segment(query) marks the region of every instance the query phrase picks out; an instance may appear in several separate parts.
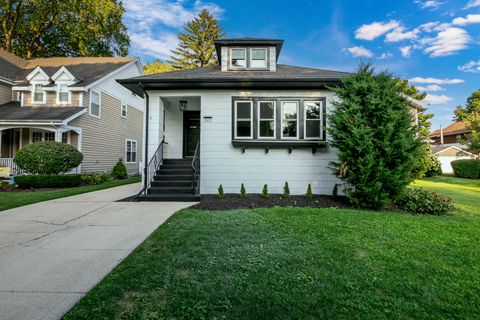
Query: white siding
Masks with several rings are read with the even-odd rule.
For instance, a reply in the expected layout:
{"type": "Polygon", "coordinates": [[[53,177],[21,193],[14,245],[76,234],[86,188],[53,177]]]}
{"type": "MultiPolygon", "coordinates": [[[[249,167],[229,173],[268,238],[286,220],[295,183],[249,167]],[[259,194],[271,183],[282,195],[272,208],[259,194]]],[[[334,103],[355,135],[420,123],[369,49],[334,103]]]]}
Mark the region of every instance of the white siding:
{"type": "MultiPolygon", "coordinates": [[[[232,96],[278,97],[327,97],[327,113],[331,106],[332,93],[326,90],[313,92],[309,91],[253,91],[211,90],[209,91],[189,91],[188,95],[197,95],[201,97],[201,194],[216,194],[218,186],[222,184],[226,193],[239,193],[241,182],[244,182],[247,192],[260,193],[264,184],[268,184],[271,193],[281,193],[285,182],[288,181],[292,194],[304,194],[310,182],[314,193],[331,194],[332,189],[337,180],[328,168],[329,162],[336,159],[336,153],[331,149],[324,151],[319,150],[313,155],[311,149],[294,149],[290,155],[287,149],[271,149],[267,155],[264,149],[247,149],[244,154],[240,148],[234,148],[231,143],[232,113],[232,96]],[[212,119],[204,119],[205,116],[212,116],[212,119]]],[[[185,92],[177,91],[157,91],[148,93],[152,96],[178,96],[185,95],[185,92]]],[[[176,119],[166,117],[166,125],[169,129],[168,121],[176,119]]]]}
{"type": "Polygon", "coordinates": [[[167,143],[165,146],[165,158],[170,159],[181,159],[183,156],[183,113],[179,111],[178,107],[172,106],[168,106],[165,111],[165,142],[167,143]]]}

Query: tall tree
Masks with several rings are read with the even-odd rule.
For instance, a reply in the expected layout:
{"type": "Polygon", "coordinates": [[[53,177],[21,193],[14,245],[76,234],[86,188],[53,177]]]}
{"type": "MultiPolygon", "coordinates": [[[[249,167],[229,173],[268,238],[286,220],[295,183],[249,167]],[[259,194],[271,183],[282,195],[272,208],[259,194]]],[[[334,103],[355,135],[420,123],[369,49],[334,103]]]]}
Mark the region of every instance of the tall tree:
{"type": "Polygon", "coordinates": [[[144,65],[144,73],[145,75],[161,73],[173,71],[174,70],[173,66],[167,63],[165,63],[160,60],[156,60],[155,62],[149,63],[144,65]]]}
{"type": "Polygon", "coordinates": [[[128,54],[129,40],[127,30],[122,21],[122,16],[125,10],[121,0],[0,0],[0,46],[6,50],[26,58],[56,56],[124,56],[128,54]]]}
{"type": "Polygon", "coordinates": [[[467,100],[465,107],[458,106],[455,111],[455,116],[456,120],[465,122],[466,128],[471,130],[471,132],[467,134],[465,138],[462,142],[466,144],[469,149],[475,153],[480,153],[480,89],[472,93],[467,100]]]}
{"type": "Polygon", "coordinates": [[[172,50],[171,62],[175,69],[188,69],[207,66],[215,64],[218,62],[214,45],[214,40],[224,37],[224,34],[216,19],[205,9],[200,12],[201,13],[184,27],[185,33],[180,33],[178,36],[179,42],[178,47],[174,50],[172,50]]]}

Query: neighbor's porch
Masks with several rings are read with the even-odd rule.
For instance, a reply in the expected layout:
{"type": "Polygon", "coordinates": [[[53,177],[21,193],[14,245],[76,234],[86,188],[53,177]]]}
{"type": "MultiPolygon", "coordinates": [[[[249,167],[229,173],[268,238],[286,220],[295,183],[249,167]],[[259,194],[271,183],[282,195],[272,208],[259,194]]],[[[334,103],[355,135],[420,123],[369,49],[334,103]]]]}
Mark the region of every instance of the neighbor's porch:
{"type": "MultiPolygon", "coordinates": [[[[60,127],[4,127],[0,127],[0,167],[9,167],[11,174],[21,174],[22,172],[15,164],[13,161],[19,150],[26,145],[42,141],[56,141],[70,144],[81,151],[81,129],[64,126],[60,127]]],[[[80,167],[76,167],[71,173],[75,173],[80,172],[80,167]]]]}

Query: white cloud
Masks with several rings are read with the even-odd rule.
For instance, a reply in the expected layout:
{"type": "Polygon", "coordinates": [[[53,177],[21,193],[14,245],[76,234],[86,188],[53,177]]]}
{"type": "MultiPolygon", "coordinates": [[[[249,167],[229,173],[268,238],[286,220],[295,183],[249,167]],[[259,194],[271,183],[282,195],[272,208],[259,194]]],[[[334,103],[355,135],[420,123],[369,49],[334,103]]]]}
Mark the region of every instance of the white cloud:
{"type": "Polygon", "coordinates": [[[435,9],[442,5],[444,3],[437,0],[415,0],[415,3],[419,5],[421,9],[435,9]]]}
{"type": "Polygon", "coordinates": [[[446,89],[440,86],[435,84],[431,84],[424,87],[422,86],[417,86],[417,89],[421,91],[430,91],[432,92],[445,91],[446,89]]]}
{"type": "Polygon", "coordinates": [[[377,58],[381,60],[389,58],[393,56],[390,52],[386,52],[384,53],[383,53],[377,58]]]}
{"type": "Polygon", "coordinates": [[[366,57],[370,58],[373,57],[373,52],[366,48],[362,46],[356,46],[354,47],[343,49],[349,52],[353,57],[366,57]]]}
{"type": "Polygon", "coordinates": [[[438,105],[445,104],[454,100],[450,97],[445,95],[439,95],[427,94],[427,96],[422,100],[419,102],[423,105],[438,105]]]}
{"type": "Polygon", "coordinates": [[[404,46],[399,48],[403,57],[405,58],[409,58],[411,55],[411,51],[412,47],[410,46],[404,46]]]}
{"type": "Polygon", "coordinates": [[[356,39],[367,40],[371,41],[400,26],[399,21],[392,20],[388,22],[374,22],[370,24],[365,24],[359,27],[356,31],[355,35],[356,39]]]}
{"type": "Polygon", "coordinates": [[[452,21],[453,25],[457,25],[462,26],[470,24],[480,23],[480,14],[470,14],[465,17],[459,17],[455,19],[452,21]]]}
{"type": "Polygon", "coordinates": [[[463,65],[458,67],[459,70],[465,72],[476,73],[480,73],[480,60],[478,61],[471,61],[463,65]]]}
{"type": "Polygon", "coordinates": [[[176,34],[166,32],[160,35],[155,33],[155,39],[150,35],[143,33],[134,33],[130,34],[131,42],[136,45],[131,49],[134,53],[157,58],[164,60],[169,58],[171,54],[170,50],[175,49],[177,45],[178,39],[176,34]]]}
{"type": "Polygon", "coordinates": [[[464,83],[464,80],[460,79],[442,79],[430,77],[425,78],[423,77],[415,77],[408,80],[412,83],[427,84],[448,85],[459,84],[464,83]]]}
{"type": "Polygon", "coordinates": [[[439,32],[435,38],[429,38],[423,39],[423,44],[429,46],[424,49],[424,53],[428,54],[432,57],[437,57],[446,56],[454,54],[458,51],[467,48],[467,44],[471,41],[471,37],[464,29],[451,27],[439,32]]]}
{"type": "Polygon", "coordinates": [[[469,9],[475,7],[480,6],[480,0],[472,0],[468,2],[464,8],[465,9],[469,9]]]}
{"type": "Polygon", "coordinates": [[[420,30],[416,29],[409,31],[405,31],[405,27],[398,27],[392,31],[387,34],[385,40],[387,42],[397,42],[407,40],[414,39],[416,38],[419,31],[420,30]]]}

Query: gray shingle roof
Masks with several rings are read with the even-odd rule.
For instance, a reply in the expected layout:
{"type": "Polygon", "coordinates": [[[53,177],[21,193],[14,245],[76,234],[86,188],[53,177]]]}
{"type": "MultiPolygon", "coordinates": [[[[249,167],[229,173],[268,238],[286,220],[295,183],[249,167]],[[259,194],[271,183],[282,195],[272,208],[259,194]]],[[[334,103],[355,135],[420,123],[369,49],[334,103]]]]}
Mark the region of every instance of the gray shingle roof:
{"type": "Polygon", "coordinates": [[[20,102],[10,102],[6,104],[0,105],[0,122],[23,122],[27,123],[44,122],[52,122],[57,123],[65,120],[86,109],[87,108],[73,107],[20,107],[20,102]]]}

